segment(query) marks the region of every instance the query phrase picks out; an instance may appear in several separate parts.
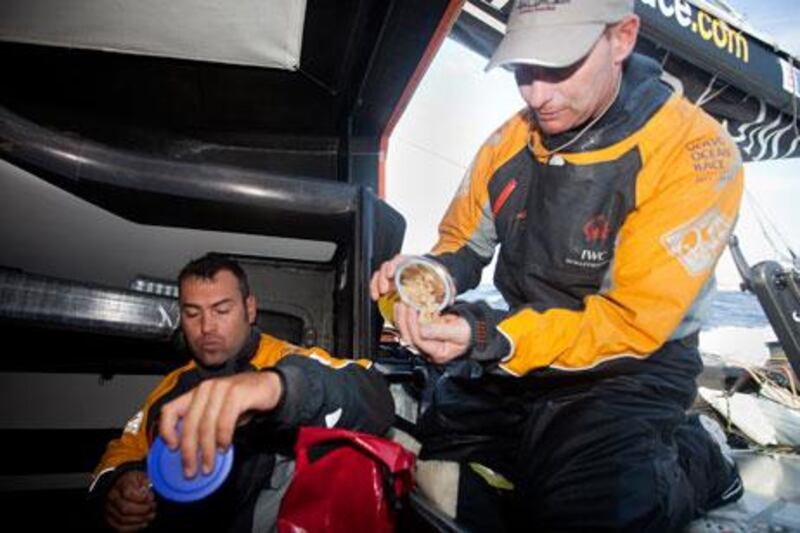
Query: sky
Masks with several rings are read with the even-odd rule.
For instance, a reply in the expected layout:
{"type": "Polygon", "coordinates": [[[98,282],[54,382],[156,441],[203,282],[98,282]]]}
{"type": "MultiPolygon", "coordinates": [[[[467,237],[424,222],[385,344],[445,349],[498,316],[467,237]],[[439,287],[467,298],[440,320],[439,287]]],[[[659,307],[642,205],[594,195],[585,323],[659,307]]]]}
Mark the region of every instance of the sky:
{"type": "MultiPolygon", "coordinates": [[[[490,133],[523,105],[511,74],[499,68],[485,74],[485,59],[448,39],[441,48],[390,138],[387,160],[386,199],[406,217],[407,226],[404,253],[425,253],[435,243],[437,226],[475,153],[490,133]]],[[[800,252],[800,215],[796,206],[800,197],[800,159],[745,164],[746,192],[736,232],[746,257],[752,264],[765,259],[777,258],[769,239],[786,250],[783,241],[800,252]],[[772,233],[766,238],[759,222],[759,212],[764,226],[777,228],[781,235],[772,233]]],[[[800,0],[728,0],[729,4],[745,16],[753,27],[774,37],[784,49],[800,57],[800,0]]],[[[727,252],[718,265],[717,276],[721,289],[735,289],[741,281],[727,252]]],[[[491,283],[492,268],[484,272],[483,282],[491,283]]]]}
{"type": "Polygon", "coordinates": [[[753,26],[769,34],[786,50],[794,53],[796,57],[800,56],[800,15],[799,11],[800,3],[796,0],[728,0],[728,3],[748,19],[753,26]]]}

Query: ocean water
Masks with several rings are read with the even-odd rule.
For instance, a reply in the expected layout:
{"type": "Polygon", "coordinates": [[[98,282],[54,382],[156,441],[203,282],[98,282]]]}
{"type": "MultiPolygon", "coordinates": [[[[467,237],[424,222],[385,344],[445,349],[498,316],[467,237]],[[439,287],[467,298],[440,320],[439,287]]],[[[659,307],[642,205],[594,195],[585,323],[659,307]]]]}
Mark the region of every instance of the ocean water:
{"type": "MultiPolygon", "coordinates": [[[[754,294],[740,291],[728,291],[718,290],[712,302],[710,313],[703,326],[704,331],[720,328],[762,328],[769,327],[769,323],[754,294]]],[[[494,286],[484,284],[473,290],[466,292],[458,298],[469,301],[484,300],[491,306],[500,309],[508,309],[508,305],[494,286]]]]}
{"type": "Polygon", "coordinates": [[[755,295],[748,292],[736,291],[723,291],[719,290],[713,299],[709,318],[704,322],[703,330],[709,330],[722,327],[753,328],[769,327],[769,322],[755,295]]]}

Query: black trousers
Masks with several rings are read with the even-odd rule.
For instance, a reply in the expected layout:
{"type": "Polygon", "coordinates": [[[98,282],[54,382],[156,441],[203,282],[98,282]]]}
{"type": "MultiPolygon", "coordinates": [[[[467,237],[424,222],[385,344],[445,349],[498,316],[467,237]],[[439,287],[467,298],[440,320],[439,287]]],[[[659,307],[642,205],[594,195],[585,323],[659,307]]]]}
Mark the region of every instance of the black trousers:
{"type": "Polygon", "coordinates": [[[608,376],[549,376],[512,383],[449,373],[439,376],[428,392],[428,404],[422,420],[423,456],[455,459],[462,462],[457,522],[473,531],[677,531],[704,510],[738,473],[722,458],[718,447],[695,418],[685,415],[696,394],[695,378],[702,367],[697,350],[692,342],[672,341],[633,370],[618,367],[608,376]],[[500,473],[514,484],[513,490],[492,488],[469,464],[478,463],[500,473]]]}

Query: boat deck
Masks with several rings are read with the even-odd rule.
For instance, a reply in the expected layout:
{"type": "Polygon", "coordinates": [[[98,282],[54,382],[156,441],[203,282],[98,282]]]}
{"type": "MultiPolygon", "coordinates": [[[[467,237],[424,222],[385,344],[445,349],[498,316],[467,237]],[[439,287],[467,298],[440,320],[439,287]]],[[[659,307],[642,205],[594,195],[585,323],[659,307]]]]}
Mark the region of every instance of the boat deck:
{"type": "Polygon", "coordinates": [[[687,529],[687,533],[716,532],[720,533],[771,532],[800,532],[800,456],[785,454],[766,454],[749,451],[734,451],[734,456],[739,468],[746,489],[743,497],[737,502],[710,512],[707,517],[697,520],[687,529]]]}

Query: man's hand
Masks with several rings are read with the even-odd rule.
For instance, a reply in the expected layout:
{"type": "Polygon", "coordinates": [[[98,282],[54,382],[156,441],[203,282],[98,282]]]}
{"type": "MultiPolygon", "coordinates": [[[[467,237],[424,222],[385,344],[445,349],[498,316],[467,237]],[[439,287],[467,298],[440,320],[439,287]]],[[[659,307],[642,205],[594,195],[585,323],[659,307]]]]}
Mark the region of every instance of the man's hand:
{"type": "Polygon", "coordinates": [[[119,531],[135,531],[143,529],[155,518],[156,502],[146,474],[141,471],[128,471],[123,474],[114,482],[107,495],[104,508],[104,517],[107,524],[113,529],[119,531]]]}
{"type": "Polygon", "coordinates": [[[370,284],[370,295],[373,301],[377,301],[381,296],[395,290],[393,278],[397,267],[402,261],[408,257],[407,255],[400,255],[398,254],[388,261],[384,262],[376,272],[372,276],[370,284]]]}
{"type": "Polygon", "coordinates": [[[456,315],[446,314],[437,317],[433,322],[426,324],[419,324],[419,313],[403,303],[396,303],[394,309],[394,316],[403,341],[417,348],[432,362],[438,364],[443,364],[453,360],[465,354],[469,348],[471,337],[470,327],[465,319],[456,315]]]}
{"type": "Polygon", "coordinates": [[[206,380],[195,388],[165,405],[161,411],[159,433],[171,450],[180,447],[184,474],[189,479],[197,473],[197,452],[200,448],[203,473],[210,473],[213,469],[216,450],[229,448],[237,424],[246,422],[248,412],[264,412],[274,409],[282,395],[282,384],[277,372],[266,371],[245,373],[223,378],[206,380]],[[180,437],[176,430],[176,424],[182,418],[182,427],[180,437]]]}

